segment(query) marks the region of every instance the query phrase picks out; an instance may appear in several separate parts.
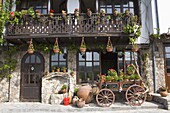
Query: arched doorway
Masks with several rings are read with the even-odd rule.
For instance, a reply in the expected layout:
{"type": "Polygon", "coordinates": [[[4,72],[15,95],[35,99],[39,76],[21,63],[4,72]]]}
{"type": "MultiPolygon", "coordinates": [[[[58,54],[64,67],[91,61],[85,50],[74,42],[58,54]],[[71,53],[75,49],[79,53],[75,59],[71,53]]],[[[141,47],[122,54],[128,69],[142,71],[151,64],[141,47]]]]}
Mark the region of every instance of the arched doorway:
{"type": "Polygon", "coordinates": [[[22,57],[21,66],[21,84],[20,99],[21,101],[34,102],[40,102],[41,100],[41,92],[42,78],[44,71],[44,58],[40,53],[36,52],[32,53],[34,54],[28,54],[28,53],[24,55],[23,59],[22,57]]]}

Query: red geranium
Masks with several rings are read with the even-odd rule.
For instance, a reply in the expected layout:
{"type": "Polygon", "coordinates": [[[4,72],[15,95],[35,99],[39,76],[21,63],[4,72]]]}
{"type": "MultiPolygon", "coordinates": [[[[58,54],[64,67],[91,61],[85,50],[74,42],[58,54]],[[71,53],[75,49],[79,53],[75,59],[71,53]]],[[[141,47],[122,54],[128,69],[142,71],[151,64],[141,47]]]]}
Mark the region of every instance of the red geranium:
{"type": "Polygon", "coordinates": [[[54,10],[50,9],[50,13],[54,13],[54,10]]]}
{"type": "Polygon", "coordinates": [[[16,13],[14,12],[10,12],[11,15],[14,15],[16,13]]]}

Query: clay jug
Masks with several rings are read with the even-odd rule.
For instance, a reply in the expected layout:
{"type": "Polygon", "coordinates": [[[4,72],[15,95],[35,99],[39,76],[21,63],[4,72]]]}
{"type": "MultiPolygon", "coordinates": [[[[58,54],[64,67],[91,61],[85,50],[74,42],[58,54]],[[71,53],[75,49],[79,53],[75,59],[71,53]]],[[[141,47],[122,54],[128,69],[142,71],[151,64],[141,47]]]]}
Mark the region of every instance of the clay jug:
{"type": "Polygon", "coordinates": [[[92,99],[92,90],[91,86],[86,86],[88,85],[84,86],[81,86],[78,90],[77,95],[79,98],[83,98],[85,101],[85,103],[90,103],[92,99]]]}

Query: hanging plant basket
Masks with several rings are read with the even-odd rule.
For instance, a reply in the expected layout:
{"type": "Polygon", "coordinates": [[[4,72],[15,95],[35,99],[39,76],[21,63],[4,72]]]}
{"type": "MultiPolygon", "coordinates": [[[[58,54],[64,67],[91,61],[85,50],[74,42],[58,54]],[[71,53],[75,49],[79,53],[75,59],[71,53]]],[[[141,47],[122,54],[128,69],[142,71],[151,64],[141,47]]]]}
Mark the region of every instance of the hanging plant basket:
{"type": "Polygon", "coordinates": [[[29,43],[29,46],[27,51],[29,54],[33,54],[34,52],[34,47],[32,42],[32,38],[29,43]]]}
{"type": "Polygon", "coordinates": [[[82,52],[86,52],[86,45],[84,39],[84,37],[82,37],[82,39],[80,47],[80,51],[82,52]]]}
{"type": "Polygon", "coordinates": [[[132,48],[132,52],[137,52],[139,48],[135,47],[137,48],[132,48]]]}
{"type": "Polygon", "coordinates": [[[53,47],[53,52],[55,53],[59,53],[60,51],[58,43],[58,39],[57,37],[53,47]]]}
{"type": "Polygon", "coordinates": [[[108,37],[108,41],[107,46],[106,48],[107,52],[112,52],[113,51],[113,47],[111,42],[110,37],[108,37]]]}

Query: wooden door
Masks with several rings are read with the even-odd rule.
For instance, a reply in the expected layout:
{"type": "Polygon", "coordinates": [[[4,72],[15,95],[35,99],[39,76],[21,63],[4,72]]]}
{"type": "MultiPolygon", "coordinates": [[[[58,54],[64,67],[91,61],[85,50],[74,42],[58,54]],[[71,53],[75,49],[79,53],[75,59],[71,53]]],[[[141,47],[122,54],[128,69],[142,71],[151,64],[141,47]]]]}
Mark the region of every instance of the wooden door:
{"type": "Polygon", "coordinates": [[[44,72],[44,59],[42,55],[40,53],[34,52],[34,54],[26,54],[23,58],[21,64],[21,90],[20,95],[21,101],[36,102],[40,102],[41,100],[41,88],[42,76],[44,72]]]}
{"type": "Polygon", "coordinates": [[[166,84],[168,87],[168,92],[170,92],[170,45],[165,45],[165,74],[166,84]]]}

